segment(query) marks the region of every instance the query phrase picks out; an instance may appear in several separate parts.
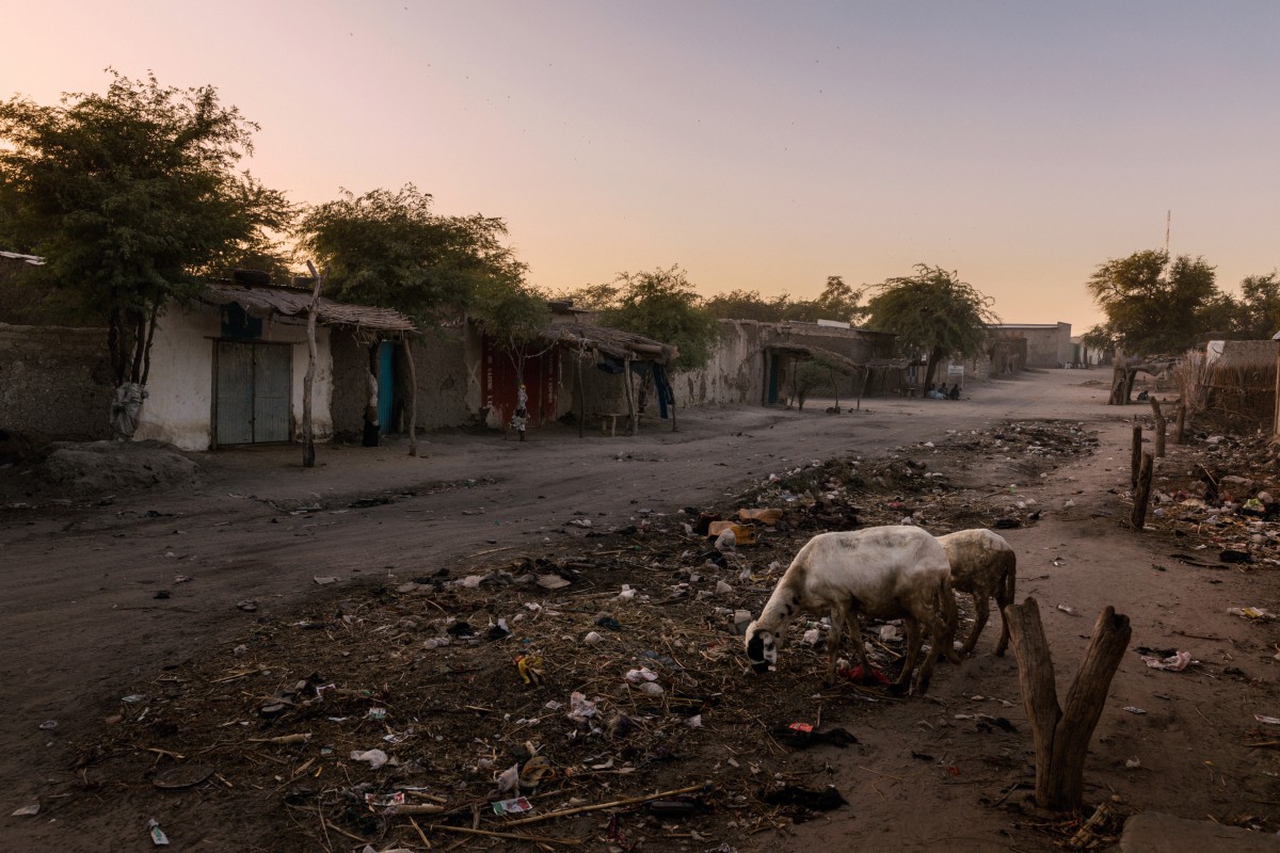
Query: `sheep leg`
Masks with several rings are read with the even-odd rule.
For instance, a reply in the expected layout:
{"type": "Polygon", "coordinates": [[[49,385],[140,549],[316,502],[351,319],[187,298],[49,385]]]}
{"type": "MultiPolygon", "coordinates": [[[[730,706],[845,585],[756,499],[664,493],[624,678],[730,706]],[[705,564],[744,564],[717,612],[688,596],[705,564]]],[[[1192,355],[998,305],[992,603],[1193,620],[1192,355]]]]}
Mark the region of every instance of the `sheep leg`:
{"type": "Polygon", "coordinates": [[[897,696],[905,693],[918,660],[922,643],[920,623],[913,617],[907,616],[902,619],[906,630],[908,650],[898,680],[891,685],[890,692],[897,696]]]}
{"type": "Polygon", "coordinates": [[[924,695],[927,691],[935,667],[944,643],[949,644],[950,640],[946,635],[945,626],[939,617],[935,617],[930,622],[930,628],[931,648],[915,679],[914,686],[914,692],[918,695],[924,695]]]}
{"type": "Polygon", "coordinates": [[[975,591],[972,595],[975,613],[975,622],[970,634],[959,652],[961,657],[967,657],[973,652],[979,637],[989,618],[990,599],[985,595],[975,591]]]}
{"type": "Polygon", "coordinates": [[[847,609],[839,604],[833,606],[830,613],[831,627],[828,642],[828,671],[823,683],[827,687],[832,686],[835,682],[836,662],[844,629],[848,622],[849,616],[847,609]]]}
{"type": "Polygon", "coordinates": [[[1002,627],[1000,637],[995,652],[996,656],[1003,656],[1008,645],[1010,637],[1008,619],[1005,614],[1005,608],[1014,603],[1016,580],[1015,568],[1011,564],[1002,580],[996,596],[997,607],[1000,611],[1002,627]]]}

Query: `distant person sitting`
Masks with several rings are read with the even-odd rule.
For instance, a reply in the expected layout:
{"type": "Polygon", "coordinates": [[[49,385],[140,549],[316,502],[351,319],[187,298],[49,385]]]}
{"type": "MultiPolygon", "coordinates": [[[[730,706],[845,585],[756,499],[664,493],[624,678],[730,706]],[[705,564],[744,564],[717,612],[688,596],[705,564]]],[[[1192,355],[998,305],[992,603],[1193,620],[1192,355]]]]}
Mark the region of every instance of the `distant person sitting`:
{"type": "Polygon", "coordinates": [[[946,394],[936,388],[931,382],[925,396],[930,399],[942,400],[946,399],[946,394]]]}
{"type": "Polygon", "coordinates": [[[1138,394],[1136,399],[1139,401],[1147,401],[1149,398],[1149,394],[1148,390],[1144,389],[1138,394]]]}
{"type": "Polygon", "coordinates": [[[948,394],[948,398],[951,400],[959,400],[961,391],[958,382],[953,385],[948,394]]]}

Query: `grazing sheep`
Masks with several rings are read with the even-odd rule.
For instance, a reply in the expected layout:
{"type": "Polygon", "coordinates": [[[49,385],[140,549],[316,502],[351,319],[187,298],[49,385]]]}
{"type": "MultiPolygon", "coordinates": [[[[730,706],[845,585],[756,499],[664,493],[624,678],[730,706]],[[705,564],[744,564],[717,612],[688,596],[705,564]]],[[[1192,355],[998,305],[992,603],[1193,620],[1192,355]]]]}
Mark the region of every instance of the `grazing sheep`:
{"type": "Polygon", "coordinates": [[[951,567],[952,583],[956,592],[966,592],[972,594],[975,610],[975,625],[960,651],[961,656],[971,654],[989,616],[990,599],[994,597],[1002,618],[1002,629],[995,652],[996,656],[1003,656],[1009,641],[1008,622],[1003,609],[1014,602],[1016,579],[1016,555],[1007,540],[987,529],[969,529],[937,537],[944,548],[951,567]]]}
{"type": "Polygon", "coordinates": [[[922,644],[922,631],[929,631],[932,647],[915,680],[916,693],[925,693],[940,651],[958,662],[951,645],[958,617],[949,564],[940,542],[926,532],[913,526],[889,526],[816,535],[800,549],[757,619],[747,627],[745,643],[748,658],[756,672],[766,671],[776,660],[788,624],[802,611],[830,617],[829,662],[826,684],[834,682],[836,657],[844,628],[849,625],[864,672],[870,668],[860,630],[860,615],[882,620],[903,618],[909,649],[899,679],[891,689],[901,693],[912,676],[922,644]]]}

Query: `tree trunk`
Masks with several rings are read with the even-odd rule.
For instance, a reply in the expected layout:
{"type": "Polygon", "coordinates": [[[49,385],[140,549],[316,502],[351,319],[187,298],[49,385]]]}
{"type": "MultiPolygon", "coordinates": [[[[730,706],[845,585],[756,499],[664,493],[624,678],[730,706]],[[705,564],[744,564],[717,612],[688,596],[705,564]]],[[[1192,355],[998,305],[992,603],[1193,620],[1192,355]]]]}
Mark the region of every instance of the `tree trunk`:
{"type": "Polygon", "coordinates": [[[1134,529],[1143,530],[1145,523],[1145,518],[1148,505],[1153,474],[1153,456],[1148,453],[1143,453],[1135,491],[1134,504],[1131,516],[1131,523],[1134,529]]]}
{"type": "Polygon", "coordinates": [[[1185,440],[1185,428],[1187,409],[1185,403],[1180,403],[1178,409],[1175,428],[1174,439],[1174,443],[1178,445],[1184,444],[1185,440]]]}
{"type": "Polygon", "coordinates": [[[316,326],[318,311],[318,303],[323,282],[323,276],[316,275],[315,267],[307,262],[316,281],[308,308],[307,335],[309,360],[304,380],[303,415],[303,467],[308,468],[314,467],[316,459],[312,418],[313,386],[318,358],[318,350],[316,340],[316,326]]]}
{"type": "Polygon", "coordinates": [[[408,422],[409,444],[409,456],[418,457],[418,450],[416,438],[416,394],[417,390],[416,373],[416,367],[413,356],[410,337],[406,334],[403,342],[410,380],[409,397],[409,405],[410,409],[408,422]]]}
{"type": "Polygon", "coordinates": [[[1119,355],[1117,353],[1113,367],[1113,373],[1111,385],[1111,391],[1109,396],[1108,405],[1122,405],[1127,402],[1127,398],[1125,390],[1125,371],[1119,355]]]}
{"type": "Polygon", "coordinates": [[[1059,706],[1052,660],[1035,598],[1028,598],[1023,604],[1008,606],[1004,613],[1009,625],[1011,643],[1018,661],[1020,682],[1027,715],[1032,726],[1036,763],[1035,797],[1039,806],[1057,811],[1079,810],[1083,797],[1083,770],[1090,739],[1102,712],[1109,686],[1128,646],[1132,631],[1128,618],[1107,606],[1098,617],[1088,649],[1068,693],[1065,710],[1059,706]]]}

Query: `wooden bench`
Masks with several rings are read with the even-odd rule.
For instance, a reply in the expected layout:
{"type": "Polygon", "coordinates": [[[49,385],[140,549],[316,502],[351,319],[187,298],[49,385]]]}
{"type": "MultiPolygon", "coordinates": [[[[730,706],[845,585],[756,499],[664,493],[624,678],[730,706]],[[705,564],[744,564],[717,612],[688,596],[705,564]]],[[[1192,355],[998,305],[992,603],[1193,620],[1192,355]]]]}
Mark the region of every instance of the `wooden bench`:
{"type": "Polygon", "coordinates": [[[602,435],[607,434],[611,437],[616,436],[616,423],[618,418],[622,417],[626,417],[625,413],[600,413],[601,423],[600,431],[602,435]]]}

